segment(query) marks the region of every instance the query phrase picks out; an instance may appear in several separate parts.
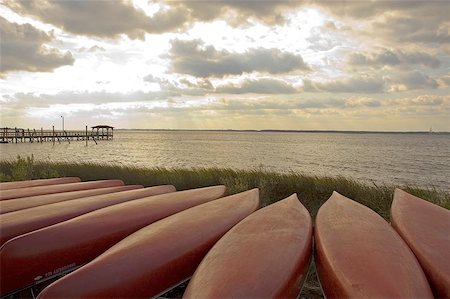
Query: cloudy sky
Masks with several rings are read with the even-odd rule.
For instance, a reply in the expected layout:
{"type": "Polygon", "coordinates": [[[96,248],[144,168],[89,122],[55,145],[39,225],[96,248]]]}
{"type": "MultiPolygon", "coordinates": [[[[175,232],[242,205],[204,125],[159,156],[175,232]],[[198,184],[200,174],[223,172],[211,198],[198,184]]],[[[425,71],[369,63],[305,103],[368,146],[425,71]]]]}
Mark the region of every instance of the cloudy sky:
{"type": "Polygon", "coordinates": [[[76,0],[39,1],[0,0],[0,33],[1,49],[0,72],[0,126],[37,128],[60,124],[63,114],[68,129],[80,129],[85,125],[108,124],[121,128],[202,129],[293,129],[376,130],[398,131],[421,130],[450,131],[450,1],[312,1],[228,0],[162,1],[76,0]]]}

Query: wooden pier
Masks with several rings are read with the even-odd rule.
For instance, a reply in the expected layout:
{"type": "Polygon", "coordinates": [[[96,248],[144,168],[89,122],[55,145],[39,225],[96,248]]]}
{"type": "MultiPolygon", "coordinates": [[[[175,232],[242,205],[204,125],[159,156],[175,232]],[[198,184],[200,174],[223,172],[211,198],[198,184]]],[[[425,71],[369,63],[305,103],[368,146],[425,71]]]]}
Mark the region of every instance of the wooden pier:
{"type": "Polygon", "coordinates": [[[11,128],[0,128],[0,143],[13,143],[28,142],[33,143],[54,142],[52,143],[66,141],[70,143],[72,141],[86,141],[86,146],[89,139],[97,143],[98,140],[113,140],[113,127],[104,125],[99,125],[92,127],[90,132],[87,125],[85,130],[55,130],[53,125],[52,130],[43,130],[42,128],[39,130],[33,129],[11,128]]]}

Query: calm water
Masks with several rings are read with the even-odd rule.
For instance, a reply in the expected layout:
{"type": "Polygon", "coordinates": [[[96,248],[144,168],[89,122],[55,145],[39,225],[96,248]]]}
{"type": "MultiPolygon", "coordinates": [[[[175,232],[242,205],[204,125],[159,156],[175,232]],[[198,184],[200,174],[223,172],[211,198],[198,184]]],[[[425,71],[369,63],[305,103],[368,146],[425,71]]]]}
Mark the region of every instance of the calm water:
{"type": "Polygon", "coordinates": [[[262,169],[280,172],[295,171],[310,175],[343,176],[369,182],[395,184],[406,184],[450,190],[450,135],[424,134],[362,134],[328,133],[211,132],[167,131],[116,131],[114,141],[100,141],[96,146],[91,140],[88,147],[81,141],[53,145],[49,142],[41,144],[0,144],[1,159],[9,159],[19,155],[34,155],[35,159],[58,161],[81,161],[142,166],[147,167],[228,167],[238,169],[262,169]]]}

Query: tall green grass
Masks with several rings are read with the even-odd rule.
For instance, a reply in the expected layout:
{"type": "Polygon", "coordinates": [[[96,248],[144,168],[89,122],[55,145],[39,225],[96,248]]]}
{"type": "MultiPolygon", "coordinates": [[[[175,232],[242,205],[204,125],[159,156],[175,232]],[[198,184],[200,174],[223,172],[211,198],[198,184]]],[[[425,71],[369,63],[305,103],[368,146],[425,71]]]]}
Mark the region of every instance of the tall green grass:
{"type": "Polygon", "coordinates": [[[83,180],[114,179],[121,179],[127,184],[140,184],[146,186],[166,184],[172,184],[179,190],[222,184],[226,186],[229,194],[233,194],[253,188],[259,188],[262,203],[264,206],[287,197],[295,192],[314,218],[319,207],[329,198],[334,190],[371,208],[389,221],[389,214],[394,188],[399,187],[406,191],[450,210],[450,193],[441,190],[420,188],[409,186],[369,185],[342,177],[318,177],[295,173],[282,174],[260,170],[241,170],[210,168],[182,169],[144,168],[127,166],[105,165],[85,163],[68,163],[35,161],[32,156],[25,158],[20,157],[12,161],[0,161],[0,180],[5,181],[44,178],[63,176],[77,176],[83,180]]]}

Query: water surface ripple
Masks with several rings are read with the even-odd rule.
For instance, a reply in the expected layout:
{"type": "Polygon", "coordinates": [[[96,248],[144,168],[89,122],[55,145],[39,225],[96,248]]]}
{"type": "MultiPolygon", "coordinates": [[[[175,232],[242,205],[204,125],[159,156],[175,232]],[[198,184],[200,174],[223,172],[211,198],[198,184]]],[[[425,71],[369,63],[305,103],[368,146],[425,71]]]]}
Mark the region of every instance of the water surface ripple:
{"type": "Polygon", "coordinates": [[[250,132],[161,131],[116,131],[113,141],[99,141],[97,146],[91,140],[87,148],[84,141],[64,142],[53,146],[52,142],[42,143],[0,144],[1,160],[12,159],[19,155],[24,156],[33,154],[36,160],[87,162],[119,164],[148,167],[186,168],[211,167],[242,169],[262,169],[270,171],[283,172],[296,171],[307,175],[326,176],[342,176],[377,184],[412,185],[450,190],[450,135],[432,134],[384,134],[314,133],[250,132]]]}

